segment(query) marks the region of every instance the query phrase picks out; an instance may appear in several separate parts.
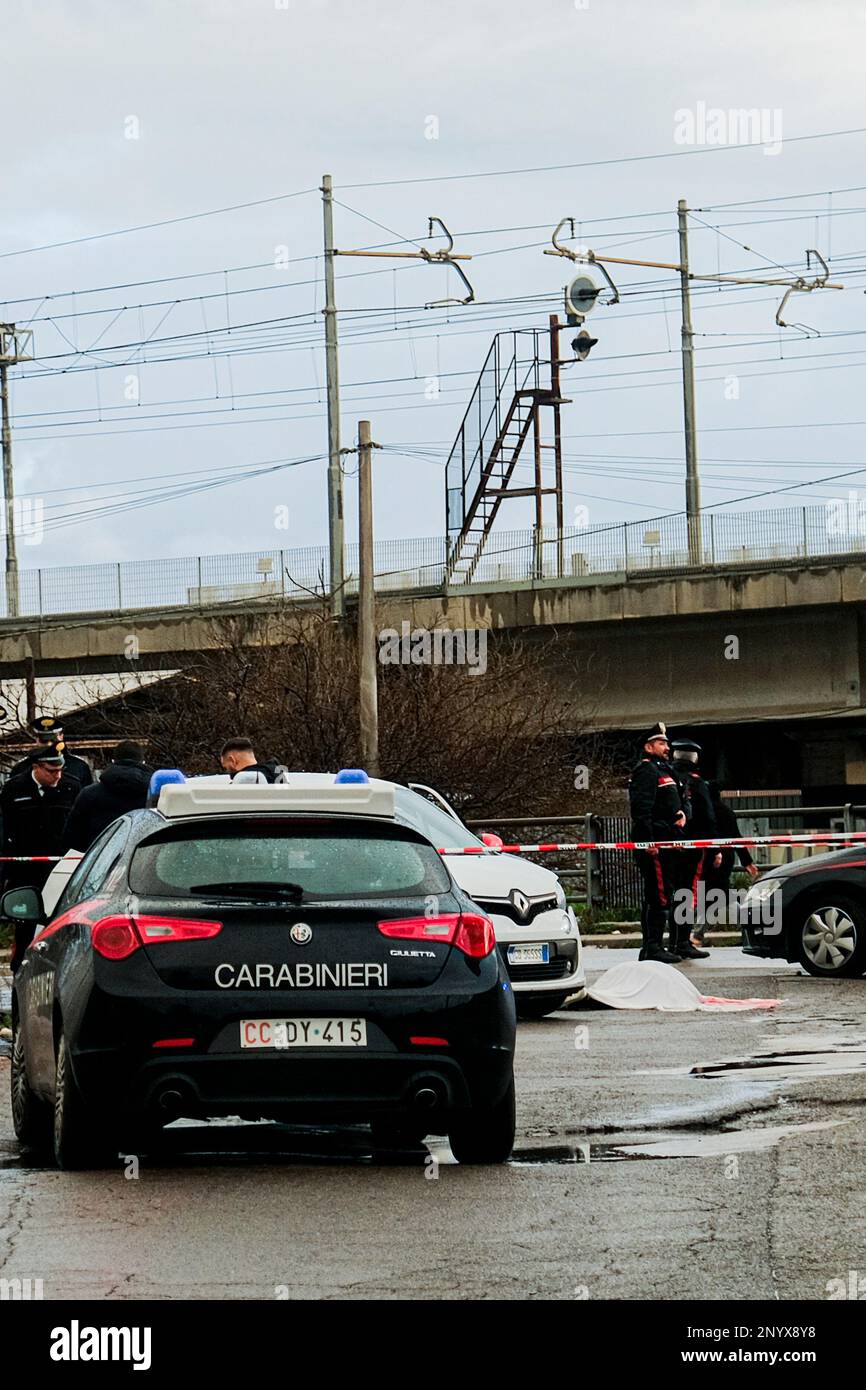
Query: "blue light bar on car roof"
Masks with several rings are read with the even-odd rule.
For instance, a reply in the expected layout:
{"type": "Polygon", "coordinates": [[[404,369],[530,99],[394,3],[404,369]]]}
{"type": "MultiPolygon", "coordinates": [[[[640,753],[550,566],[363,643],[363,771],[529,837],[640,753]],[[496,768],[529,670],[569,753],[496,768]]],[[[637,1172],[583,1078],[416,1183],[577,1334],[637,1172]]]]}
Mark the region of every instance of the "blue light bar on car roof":
{"type": "Polygon", "coordinates": [[[334,781],[335,785],[358,784],[365,784],[369,783],[369,778],[366,772],[362,769],[345,768],[340,770],[335,776],[334,781]]]}
{"type": "Polygon", "coordinates": [[[152,774],[148,788],[147,805],[151,807],[156,805],[162,787],[172,784],[182,784],[186,782],[185,775],[178,769],[158,769],[152,774]]]}

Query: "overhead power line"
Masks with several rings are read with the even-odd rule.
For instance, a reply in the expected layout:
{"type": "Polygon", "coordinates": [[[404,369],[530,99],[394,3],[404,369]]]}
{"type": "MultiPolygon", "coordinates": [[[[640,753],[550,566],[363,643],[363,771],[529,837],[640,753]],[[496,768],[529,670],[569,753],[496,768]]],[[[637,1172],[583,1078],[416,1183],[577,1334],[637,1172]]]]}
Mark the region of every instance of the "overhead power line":
{"type": "MultiPolygon", "coordinates": [[[[339,185],[341,191],[469,180],[612,166],[757,148],[765,148],[767,141],[757,141],[679,150],[668,150],[660,153],[614,157],[604,159],[498,170],[446,175],[432,175],[386,180],[377,180],[339,185]]],[[[789,144],[866,134],[866,126],[785,138],[782,144],[789,144]]]]}
{"type": "Polygon", "coordinates": [[[214,216],[288,200],[319,191],[315,187],[222,207],[150,222],[105,232],[90,234],[46,244],[4,252],[0,252],[0,259],[67,247],[188,222],[214,216]]]}

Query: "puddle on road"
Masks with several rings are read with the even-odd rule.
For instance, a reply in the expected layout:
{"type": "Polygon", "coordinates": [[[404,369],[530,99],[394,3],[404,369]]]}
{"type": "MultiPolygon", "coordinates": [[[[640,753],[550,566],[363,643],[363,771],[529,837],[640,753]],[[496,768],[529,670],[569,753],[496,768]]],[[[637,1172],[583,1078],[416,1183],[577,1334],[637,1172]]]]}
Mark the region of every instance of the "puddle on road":
{"type": "Polygon", "coordinates": [[[848,1120],[721,1130],[699,1134],[692,1132],[675,1132],[664,1138],[610,1140],[599,1142],[590,1139],[564,1146],[561,1142],[551,1146],[516,1147],[511,1162],[515,1166],[540,1166],[568,1164],[589,1164],[654,1159],[698,1158],[769,1150],[788,1138],[811,1132],[824,1131],[848,1124],[848,1120]]]}
{"type": "Polygon", "coordinates": [[[847,1038],[824,1035],[797,1035],[773,1038],[768,1046],[760,1047],[749,1057],[725,1058],[688,1067],[640,1069],[636,1075],[670,1076],[727,1077],[737,1073],[751,1081],[805,1081],[811,1079],[855,1074],[866,1070],[866,1037],[847,1038]]]}
{"type": "Polygon", "coordinates": [[[725,1131],[709,1134],[691,1134],[634,1143],[605,1146],[609,1149],[608,1157],[639,1158],[654,1158],[659,1159],[722,1156],[735,1153],[758,1152],[769,1150],[787,1138],[810,1132],[825,1131],[851,1122],[847,1120],[830,1121],[725,1131]]]}
{"type": "Polygon", "coordinates": [[[711,1063],[699,1063],[688,1069],[686,1074],[710,1078],[726,1076],[733,1072],[747,1072],[750,1080],[765,1080],[804,1081],[814,1078],[848,1075],[866,1070],[866,1041],[863,1037],[847,1038],[836,1036],[806,1034],[772,1039],[771,1045],[759,1047],[752,1056],[745,1058],[722,1059],[711,1063]]]}

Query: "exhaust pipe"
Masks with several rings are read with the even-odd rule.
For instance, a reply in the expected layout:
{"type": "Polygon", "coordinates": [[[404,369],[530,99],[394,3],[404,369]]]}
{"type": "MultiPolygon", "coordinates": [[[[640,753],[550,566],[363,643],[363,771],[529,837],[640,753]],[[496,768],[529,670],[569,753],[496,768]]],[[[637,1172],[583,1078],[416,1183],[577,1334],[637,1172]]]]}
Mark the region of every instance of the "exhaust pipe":
{"type": "Polygon", "coordinates": [[[182,1114],[184,1107],[184,1098],[180,1090],[169,1088],[160,1093],[158,1100],[159,1108],[167,1118],[175,1119],[182,1114]]]}
{"type": "Polygon", "coordinates": [[[414,1091],[413,1102],[416,1108],[424,1110],[431,1110],[437,1107],[440,1103],[440,1095],[436,1090],[429,1086],[420,1086],[414,1091]]]}

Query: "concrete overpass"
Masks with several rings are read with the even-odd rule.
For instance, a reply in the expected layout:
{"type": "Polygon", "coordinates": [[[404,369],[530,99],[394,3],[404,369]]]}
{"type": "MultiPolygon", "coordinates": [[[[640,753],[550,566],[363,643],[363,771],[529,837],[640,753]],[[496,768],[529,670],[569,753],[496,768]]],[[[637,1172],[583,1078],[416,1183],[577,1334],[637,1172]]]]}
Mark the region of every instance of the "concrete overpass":
{"type": "MultiPolygon", "coordinates": [[[[377,602],[377,624],[381,628],[484,628],[495,638],[508,632],[539,643],[553,636],[555,645],[545,658],[552,679],[574,693],[575,703],[597,728],[636,728],[657,712],[678,724],[809,717],[848,718],[866,714],[866,570],[851,556],[665,574],[607,575],[480,584],[444,591],[390,591],[377,602]]],[[[302,612],[305,603],[270,594],[261,599],[205,605],[106,611],[0,620],[0,670],[5,677],[86,674],[183,666],[201,652],[226,646],[226,622],[264,643],[285,641],[281,617],[288,607],[302,612]]]]}

